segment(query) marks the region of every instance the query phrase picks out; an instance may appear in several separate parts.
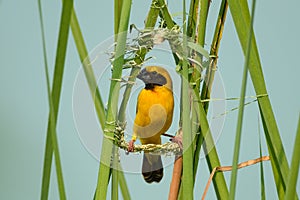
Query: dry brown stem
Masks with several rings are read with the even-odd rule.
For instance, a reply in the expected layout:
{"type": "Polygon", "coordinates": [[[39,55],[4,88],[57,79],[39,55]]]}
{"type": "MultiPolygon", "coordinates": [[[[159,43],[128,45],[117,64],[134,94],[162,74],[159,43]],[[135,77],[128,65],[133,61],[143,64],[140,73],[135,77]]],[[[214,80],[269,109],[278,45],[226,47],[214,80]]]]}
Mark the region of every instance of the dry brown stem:
{"type": "MultiPolygon", "coordinates": [[[[226,171],[230,171],[232,170],[232,166],[225,166],[221,167],[215,167],[212,171],[211,173],[208,181],[203,194],[202,196],[202,200],[204,200],[207,192],[209,188],[211,182],[214,176],[215,172],[221,171],[222,172],[226,171]]],[[[237,167],[238,169],[252,165],[253,165],[259,162],[271,160],[269,156],[264,156],[259,158],[246,161],[239,164],[238,165],[237,167]]]]}
{"type": "Polygon", "coordinates": [[[180,157],[176,157],[175,159],[173,172],[172,179],[170,186],[170,188],[168,200],[177,200],[179,191],[180,184],[181,180],[182,170],[182,162],[183,164],[182,156],[178,156],[180,157]]]}

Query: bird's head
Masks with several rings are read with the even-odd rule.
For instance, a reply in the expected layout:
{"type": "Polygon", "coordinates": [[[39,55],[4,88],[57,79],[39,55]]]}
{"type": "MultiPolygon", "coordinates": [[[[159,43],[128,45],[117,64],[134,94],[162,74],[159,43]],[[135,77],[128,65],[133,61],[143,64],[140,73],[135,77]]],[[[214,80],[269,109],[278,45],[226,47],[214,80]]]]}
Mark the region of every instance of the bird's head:
{"type": "Polygon", "coordinates": [[[137,78],[138,78],[144,82],[146,86],[146,88],[152,88],[155,86],[161,86],[166,87],[171,90],[172,90],[172,81],[168,71],[161,67],[155,66],[148,66],[143,69],[140,72],[137,76],[137,78]]]}

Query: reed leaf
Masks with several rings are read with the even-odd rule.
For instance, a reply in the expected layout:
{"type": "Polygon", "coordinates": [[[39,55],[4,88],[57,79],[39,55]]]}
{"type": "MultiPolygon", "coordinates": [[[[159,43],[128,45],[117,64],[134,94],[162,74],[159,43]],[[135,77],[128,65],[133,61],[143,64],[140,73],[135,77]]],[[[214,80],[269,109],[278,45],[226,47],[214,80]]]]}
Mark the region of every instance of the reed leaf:
{"type": "MultiPolygon", "coordinates": [[[[102,98],[101,98],[100,94],[95,77],[94,73],[90,64],[90,61],[88,57],[88,53],[80,27],[75,10],[72,13],[71,23],[71,27],[74,39],[81,62],[82,62],[84,71],[89,87],[92,97],[93,98],[96,111],[102,130],[104,130],[105,120],[105,116],[106,114],[102,98]]],[[[129,191],[126,182],[121,166],[117,168],[121,171],[118,171],[119,176],[118,177],[120,184],[121,191],[124,199],[130,199],[129,191]]]]}
{"type": "MultiPolygon", "coordinates": [[[[75,11],[74,10],[72,14],[71,27],[73,35],[73,36],[77,49],[81,62],[82,62],[85,74],[89,87],[91,94],[93,98],[96,111],[102,130],[104,130],[105,119],[105,115],[106,115],[104,106],[103,101],[100,95],[99,89],[98,89],[94,73],[91,67],[86,46],[84,40],[78,21],[75,11]]],[[[130,199],[129,191],[126,182],[121,166],[119,166],[118,177],[121,190],[123,198],[126,199],[130,199]]]]}
{"type": "Polygon", "coordinates": [[[65,60],[68,39],[69,31],[69,27],[73,5],[73,0],[66,0],[63,4],[60,25],[60,29],[58,39],[54,73],[52,89],[52,94],[51,91],[46,58],[44,33],[41,4],[39,0],[39,9],[43,39],[44,48],[45,68],[47,84],[47,88],[49,101],[49,106],[50,110],[48,124],[45,151],[44,164],[42,186],[41,199],[48,199],[50,176],[51,172],[52,158],[53,151],[54,153],[58,183],[58,187],[59,191],[60,199],[66,199],[66,195],[64,187],[63,176],[61,165],[59,150],[56,133],[56,125],[59,105],[61,90],[63,75],[65,60]]]}
{"type": "MultiPolygon", "coordinates": [[[[46,142],[44,159],[43,174],[42,180],[41,195],[41,199],[48,199],[49,187],[51,173],[52,159],[53,150],[51,138],[50,127],[50,116],[49,114],[48,125],[46,142]]],[[[44,30],[43,17],[41,2],[41,0],[38,1],[39,14],[41,31],[42,40],[43,48],[44,64],[46,76],[47,84],[47,88],[48,90],[48,76],[49,78],[48,72],[49,74],[47,58],[46,46],[44,30]]],[[[53,102],[51,97],[48,101],[48,103],[52,102],[52,106],[50,107],[54,107],[53,102]]],[[[49,92],[47,91],[48,93],[48,97],[49,99],[49,92]]],[[[54,112],[56,116],[58,115],[54,112]]],[[[57,104],[56,107],[58,107],[57,104]]]]}
{"type": "MultiPolygon", "coordinates": [[[[265,135],[271,159],[271,163],[273,171],[274,176],[273,176],[277,187],[277,191],[279,198],[284,198],[284,192],[289,170],[289,168],[285,152],[282,143],[277,125],[270,101],[269,96],[263,96],[265,97],[258,98],[258,102],[263,123],[265,135]]],[[[229,0],[228,1],[229,6],[232,16],[238,35],[244,54],[246,53],[247,45],[247,30],[249,30],[250,21],[250,17],[248,5],[246,0],[237,1],[229,0]]],[[[256,94],[257,95],[263,94],[267,94],[267,92],[263,74],[260,60],[255,38],[253,33],[250,56],[249,65],[249,70],[252,81],[256,94]]]]}
{"type": "Polygon", "coordinates": [[[233,200],[235,197],[236,184],[237,176],[237,168],[239,156],[241,139],[242,131],[243,117],[245,100],[247,81],[248,71],[249,61],[251,49],[251,44],[253,28],[255,10],[256,0],[253,0],[252,3],[251,20],[249,29],[247,45],[247,49],[245,59],[243,74],[242,79],[241,93],[240,95],[239,110],[238,115],[236,132],[235,141],[234,152],[232,164],[231,180],[230,185],[230,190],[229,199],[233,200]]]}
{"type": "Polygon", "coordinates": [[[297,133],[296,131],[296,136],[294,144],[294,148],[292,158],[291,165],[291,169],[290,169],[287,181],[287,188],[285,196],[285,200],[295,199],[295,197],[297,197],[296,193],[296,189],[298,176],[299,171],[300,155],[300,116],[299,114],[297,133]]]}
{"type": "MultiPolygon", "coordinates": [[[[215,167],[217,167],[221,166],[221,164],[216,150],[214,141],[212,137],[211,131],[209,127],[209,124],[207,120],[206,115],[207,114],[204,109],[202,103],[199,103],[199,113],[200,119],[201,133],[203,134],[204,140],[203,148],[204,152],[206,155],[206,159],[208,167],[210,172],[212,172],[215,167]]],[[[213,179],[213,184],[214,186],[217,199],[228,199],[229,194],[225,179],[223,173],[216,173],[216,174],[213,179]]]]}
{"type": "Polygon", "coordinates": [[[71,28],[73,36],[77,50],[80,60],[82,64],[86,79],[87,80],[91,95],[94,102],[95,107],[96,111],[102,130],[104,130],[105,118],[106,113],[105,110],[102,98],[101,97],[97,84],[93,70],[89,60],[88,53],[84,40],[77,17],[75,10],[73,10],[71,20],[71,28]]]}
{"type": "MultiPolygon", "coordinates": [[[[284,182],[282,175],[280,172],[280,170],[279,163],[275,162],[272,162],[272,157],[271,159],[271,164],[273,171],[273,175],[275,182],[277,190],[277,193],[280,198],[278,199],[282,199],[284,198],[285,190],[285,185],[283,184],[284,182]]],[[[261,117],[265,135],[267,143],[267,144],[272,142],[269,136],[268,130],[266,126],[266,122],[265,122],[264,118],[261,117]]],[[[274,154],[274,150],[273,145],[268,145],[268,150],[271,156],[272,155],[274,154]]],[[[262,112],[261,110],[260,112],[262,112]]]]}
{"type": "MultiPolygon", "coordinates": [[[[261,200],[265,200],[266,199],[265,188],[264,172],[263,162],[260,162],[260,172],[261,188],[261,200]]],[[[260,122],[258,119],[258,124],[259,140],[259,153],[261,158],[263,157],[262,152],[262,144],[261,139],[260,126],[260,122]]]]}
{"type": "Polygon", "coordinates": [[[124,200],[130,200],[131,198],[127,185],[121,165],[119,165],[118,170],[119,168],[118,173],[118,180],[119,178],[118,182],[121,190],[122,196],[124,200]]]}

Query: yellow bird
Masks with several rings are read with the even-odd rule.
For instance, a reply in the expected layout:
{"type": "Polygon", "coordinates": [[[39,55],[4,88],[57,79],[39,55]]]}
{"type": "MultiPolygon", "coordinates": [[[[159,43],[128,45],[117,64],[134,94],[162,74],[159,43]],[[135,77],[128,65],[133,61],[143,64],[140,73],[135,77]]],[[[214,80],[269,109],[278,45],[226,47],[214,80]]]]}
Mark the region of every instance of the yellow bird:
{"type": "MultiPolygon", "coordinates": [[[[171,78],[169,74],[164,68],[156,66],[147,66],[136,76],[145,83],[145,88],[142,89],[138,97],[136,109],[136,116],[134,121],[133,134],[132,139],[129,143],[128,152],[133,151],[135,141],[138,137],[142,144],[161,144],[161,135],[165,133],[169,128],[172,122],[174,103],[171,78]]],[[[143,177],[147,183],[160,182],[163,176],[163,167],[161,157],[160,155],[156,155],[144,152],[142,170],[143,177]]]]}

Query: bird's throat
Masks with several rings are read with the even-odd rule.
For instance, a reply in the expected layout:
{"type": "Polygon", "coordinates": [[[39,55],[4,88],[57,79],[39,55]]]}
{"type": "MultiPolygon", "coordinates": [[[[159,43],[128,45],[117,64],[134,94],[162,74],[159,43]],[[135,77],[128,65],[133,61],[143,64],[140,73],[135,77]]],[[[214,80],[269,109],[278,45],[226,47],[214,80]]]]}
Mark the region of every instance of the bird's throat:
{"type": "Polygon", "coordinates": [[[148,84],[145,84],[145,89],[148,90],[152,90],[156,87],[154,86],[163,86],[159,84],[150,83],[146,83],[148,84]]]}

